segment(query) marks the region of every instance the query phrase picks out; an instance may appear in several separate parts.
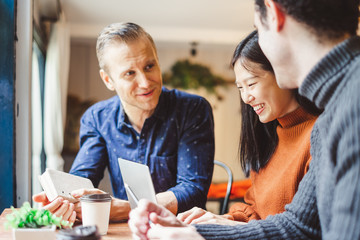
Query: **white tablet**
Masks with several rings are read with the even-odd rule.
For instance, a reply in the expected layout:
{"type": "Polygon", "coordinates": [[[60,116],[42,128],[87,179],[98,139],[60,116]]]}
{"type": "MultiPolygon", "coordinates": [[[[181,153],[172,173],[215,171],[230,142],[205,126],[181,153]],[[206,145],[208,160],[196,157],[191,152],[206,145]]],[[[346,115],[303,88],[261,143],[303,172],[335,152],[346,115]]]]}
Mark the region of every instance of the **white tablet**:
{"type": "MultiPolygon", "coordinates": [[[[148,166],[143,164],[138,163],[120,158],[118,158],[119,165],[122,176],[123,182],[127,184],[131,189],[134,194],[138,200],[142,199],[146,199],[155,203],[156,203],[156,197],[154,188],[152,180],[148,166]]],[[[129,190],[125,188],[130,205],[132,209],[136,207],[137,200],[132,197],[133,196],[129,191],[129,190]]]]}
{"type": "Polygon", "coordinates": [[[82,188],[93,189],[94,187],[91,180],[82,177],[56,170],[47,168],[45,172],[42,175],[38,176],[40,183],[46,194],[50,202],[54,200],[59,196],[73,203],[74,203],[80,200],[75,198],[71,195],[71,191],[77,190],[82,188]]]}

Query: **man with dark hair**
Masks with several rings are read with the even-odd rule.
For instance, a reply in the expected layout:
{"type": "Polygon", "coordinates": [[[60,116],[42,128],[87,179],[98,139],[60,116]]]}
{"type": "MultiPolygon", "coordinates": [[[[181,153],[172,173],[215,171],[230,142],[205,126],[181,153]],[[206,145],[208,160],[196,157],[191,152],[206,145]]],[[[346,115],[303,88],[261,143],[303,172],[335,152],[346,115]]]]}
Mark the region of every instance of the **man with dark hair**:
{"type": "MultiPolygon", "coordinates": [[[[70,173],[90,179],[96,188],[104,175],[105,168],[109,170],[114,196],[111,207],[110,220],[118,220],[127,219],[130,207],[126,194],[118,163],[118,157],[148,165],[153,181],[158,203],[175,213],[187,210],[195,206],[204,207],[207,199],[207,194],[211,181],[213,171],[214,151],[214,126],[211,106],[204,98],[176,90],[168,90],[162,86],[162,77],[156,49],[153,39],[145,30],[135,23],[115,23],[104,28],[99,35],[96,48],[100,69],[100,76],[108,89],[116,92],[117,96],[95,104],[86,111],[81,119],[80,136],[80,149],[72,166],[70,173]]],[[[67,220],[75,221],[74,205],[58,198],[49,204],[44,192],[33,197],[34,201],[42,202],[46,208],[67,220]]],[[[72,193],[74,197],[80,197],[85,194],[98,193],[102,191],[83,189],[72,193]]],[[[81,210],[80,206],[75,206],[77,216],[81,219],[81,210]]]]}
{"type": "Polygon", "coordinates": [[[189,237],[193,239],[341,239],[360,239],[360,71],[360,38],[356,35],[359,13],[359,0],[255,0],[255,25],[259,33],[259,44],[273,66],[278,84],[283,88],[299,88],[300,94],[311,100],[319,108],[324,110],[314,125],[311,138],[311,154],[313,158],[310,164],[310,169],[301,182],[292,203],[286,206],[286,211],[259,221],[251,221],[245,225],[232,226],[214,225],[195,225],[190,227],[179,221],[165,209],[145,201],[141,201],[138,208],[130,213],[130,226],[134,234],[141,237],[153,237],[177,239],[189,237]],[[148,220],[166,226],[178,226],[178,228],[157,227],[149,229],[148,220]]]}

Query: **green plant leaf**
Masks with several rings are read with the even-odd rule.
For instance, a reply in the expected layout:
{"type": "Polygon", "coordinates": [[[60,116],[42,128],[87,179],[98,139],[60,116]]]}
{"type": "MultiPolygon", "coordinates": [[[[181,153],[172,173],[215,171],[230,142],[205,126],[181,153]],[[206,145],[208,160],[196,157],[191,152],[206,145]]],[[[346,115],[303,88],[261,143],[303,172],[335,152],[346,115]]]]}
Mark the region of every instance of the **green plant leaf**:
{"type": "Polygon", "coordinates": [[[46,226],[55,225],[60,228],[63,227],[72,227],[73,224],[67,221],[62,220],[61,218],[54,215],[48,210],[31,208],[30,203],[25,202],[20,209],[15,209],[11,205],[12,213],[7,215],[6,218],[7,221],[4,223],[5,229],[12,228],[38,228],[46,226]]]}
{"type": "Polygon", "coordinates": [[[171,71],[163,74],[164,83],[175,88],[190,89],[197,89],[203,86],[209,93],[218,95],[216,91],[216,87],[220,85],[224,85],[226,82],[226,80],[219,76],[214,75],[209,68],[205,66],[200,64],[192,63],[188,60],[179,60],[171,67],[171,71]]]}

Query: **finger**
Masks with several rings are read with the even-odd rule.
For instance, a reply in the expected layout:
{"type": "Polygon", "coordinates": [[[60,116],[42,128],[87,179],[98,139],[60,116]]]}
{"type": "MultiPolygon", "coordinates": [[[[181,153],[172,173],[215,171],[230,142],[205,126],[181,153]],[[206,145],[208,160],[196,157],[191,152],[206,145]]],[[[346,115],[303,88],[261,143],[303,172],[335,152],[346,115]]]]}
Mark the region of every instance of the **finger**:
{"type": "Polygon", "coordinates": [[[74,211],[79,212],[81,212],[81,202],[78,202],[74,203],[74,211]]]}
{"type": "Polygon", "coordinates": [[[177,217],[180,221],[184,221],[196,208],[197,207],[193,207],[193,208],[189,210],[182,213],[179,213],[177,216],[177,217]]]}
{"type": "Polygon", "coordinates": [[[55,199],[55,200],[44,206],[43,205],[43,209],[48,210],[52,213],[53,213],[62,205],[64,200],[63,199],[62,197],[59,197],[55,199]]]}
{"type": "Polygon", "coordinates": [[[76,218],[80,220],[81,222],[82,218],[82,212],[76,212],[76,218]]]}
{"type": "Polygon", "coordinates": [[[142,212],[137,208],[133,210],[132,210],[129,215],[129,221],[128,221],[130,229],[135,233],[139,235],[146,235],[146,233],[150,227],[149,224],[148,212],[142,212]]]}
{"type": "Polygon", "coordinates": [[[76,219],[76,213],[74,210],[68,220],[70,223],[74,223],[76,219]]]}
{"type": "Polygon", "coordinates": [[[76,213],[76,218],[80,220],[82,219],[82,213],[81,206],[81,202],[76,202],[74,205],[74,210],[76,213]]]}
{"type": "Polygon", "coordinates": [[[132,234],[132,239],[137,240],[147,240],[147,237],[145,236],[139,236],[135,234],[132,234]]]}
{"type": "MultiPolygon", "coordinates": [[[[76,219],[76,212],[74,211],[73,210],[70,216],[67,221],[72,224],[74,224],[74,223],[76,219]]],[[[70,228],[73,226],[68,225],[70,226],[63,226],[63,228],[70,228]]]]}
{"type": "Polygon", "coordinates": [[[135,221],[129,220],[128,223],[128,225],[131,231],[134,235],[140,236],[144,234],[142,231],[141,229],[140,231],[139,224],[134,222],[135,221]]]}
{"type": "Polygon", "coordinates": [[[147,231],[143,232],[143,230],[138,226],[134,224],[130,225],[129,223],[129,227],[132,233],[137,236],[141,238],[142,239],[146,239],[146,235],[147,231]]]}
{"type": "Polygon", "coordinates": [[[37,194],[35,194],[32,198],[34,202],[42,203],[43,206],[48,204],[49,203],[50,203],[44,191],[42,192],[41,192],[37,194]]]}
{"type": "Polygon", "coordinates": [[[197,209],[190,214],[190,215],[185,218],[186,219],[182,221],[187,224],[188,224],[192,223],[195,219],[199,218],[205,214],[206,214],[206,211],[200,208],[197,209]]]}
{"type": "Polygon", "coordinates": [[[156,204],[145,199],[141,199],[138,204],[138,206],[137,208],[141,211],[147,212],[149,213],[154,212],[158,215],[160,215],[168,212],[168,210],[162,206],[156,204]]]}
{"type": "Polygon", "coordinates": [[[147,233],[147,237],[150,239],[161,239],[161,237],[164,237],[164,233],[165,235],[167,229],[160,226],[156,226],[149,229],[149,231],[147,233]]]}
{"type": "Polygon", "coordinates": [[[213,213],[208,212],[207,213],[197,218],[192,220],[191,223],[192,224],[196,224],[201,223],[208,222],[214,219],[215,219],[215,215],[211,214],[213,213]]]}
{"type": "Polygon", "coordinates": [[[196,219],[191,222],[191,224],[212,224],[216,223],[216,220],[214,219],[202,218],[198,218],[200,219],[196,219]]]}
{"type": "Polygon", "coordinates": [[[68,221],[68,220],[73,213],[74,211],[74,205],[73,203],[69,203],[69,206],[66,212],[63,214],[62,219],[66,221],[68,221]]]}
{"type": "Polygon", "coordinates": [[[162,217],[153,212],[149,214],[149,218],[153,223],[162,225],[163,226],[172,226],[171,221],[170,221],[166,218],[162,218],[162,217]]]}
{"type": "Polygon", "coordinates": [[[187,239],[198,240],[205,240],[202,236],[197,233],[196,229],[191,227],[166,227],[156,226],[158,227],[151,228],[148,232],[147,237],[150,239],[162,239],[166,240],[170,239],[175,240],[187,239]]]}
{"type": "Polygon", "coordinates": [[[161,224],[165,226],[183,226],[183,223],[176,218],[176,216],[167,209],[164,207],[156,204],[145,199],[141,199],[139,202],[138,207],[137,206],[138,211],[144,215],[154,223],[157,224],[161,224]]]}
{"type": "Polygon", "coordinates": [[[150,239],[157,239],[161,240],[162,239],[166,240],[170,239],[174,240],[179,239],[193,239],[183,235],[185,228],[165,227],[157,226],[152,228],[148,231],[147,236],[150,239]]]}
{"type": "Polygon", "coordinates": [[[179,220],[183,220],[189,216],[193,213],[197,211],[199,211],[199,209],[202,210],[201,208],[197,207],[193,207],[193,208],[182,213],[179,213],[177,217],[178,217],[179,220]]]}
{"type": "Polygon", "coordinates": [[[59,217],[63,217],[64,213],[65,214],[69,207],[69,202],[66,200],[64,200],[63,204],[54,212],[54,216],[55,215],[59,217]]]}
{"type": "Polygon", "coordinates": [[[201,218],[193,220],[190,224],[211,224],[211,220],[214,220],[212,219],[206,219],[201,218]]]}
{"type": "Polygon", "coordinates": [[[81,189],[75,190],[71,192],[71,195],[76,198],[79,198],[85,195],[92,194],[104,194],[105,192],[99,189],[86,189],[85,188],[81,189]]]}
{"type": "Polygon", "coordinates": [[[179,220],[173,215],[166,216],[164,217],[160,216],[155,213],[150,213],[149,216],[150,220],[154,223],[156,224],[160,224],[161,226],[174,227],[182,227],[187,225],[185,224],[179,220]]]}

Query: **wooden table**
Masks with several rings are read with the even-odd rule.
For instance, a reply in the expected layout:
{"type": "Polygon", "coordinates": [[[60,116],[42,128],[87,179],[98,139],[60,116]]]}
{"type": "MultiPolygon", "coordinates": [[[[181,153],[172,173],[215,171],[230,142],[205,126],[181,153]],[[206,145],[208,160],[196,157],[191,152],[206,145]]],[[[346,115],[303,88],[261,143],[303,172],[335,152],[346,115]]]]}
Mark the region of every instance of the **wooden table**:
{"type": "MultiPolygon", "coordinates": [[[[132,238],[131,232],[129,228],[127,223],[110,223],[107,235],[102,236],[101,240],[131,240],[132,238]]],[[[11,230],[9,230],[5,231],[4,224],[6,220],[6,215],[12,212],[11,209],[5,209],[2,213],[0,217],[0,240],[11,239],[12,239],[12,234],[11,230]]]]}

